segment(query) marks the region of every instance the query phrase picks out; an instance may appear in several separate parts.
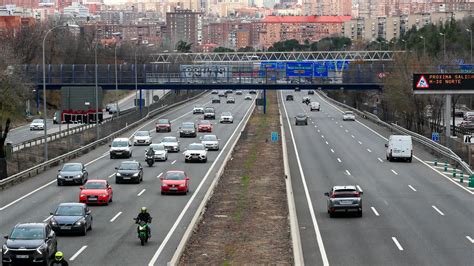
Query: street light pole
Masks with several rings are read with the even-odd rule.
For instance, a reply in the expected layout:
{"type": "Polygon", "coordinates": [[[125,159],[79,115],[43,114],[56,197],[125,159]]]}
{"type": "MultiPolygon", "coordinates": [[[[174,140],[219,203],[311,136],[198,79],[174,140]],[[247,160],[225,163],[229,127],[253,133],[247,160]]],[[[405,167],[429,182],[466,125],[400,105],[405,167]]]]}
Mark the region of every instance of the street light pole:
{"type": "Polygon", "coordinates": [[[407,44],[406,40],[402,39],[401,40],[404,44],[405,45],[405,49],[403,50],[407,51],[407,44]]]}
{"type": "Polygon", "coordinates": [[[116,43],[114,50],[114,54],[115,72],[115,81],[116,97],[116,101],[115,101],[117,112],[117,117],[121,116],[120,115],[120,109],[118,103],[118,81],[117,64],[117,50],[118,44],[116,43]]]}
{"type": "Polygon", "coordinates": [[[99,114],[98,95],[98,64],[97,53],[98,45],[99,41],[97,37],[97,32],[100,30],[96,30],[96,36],[97,40],[95,46],[95,103],[95,112],[96,132],[96,140],[98,140],[100,139],[99,130],[99,114]]]}
{"type": "Polygon", "coordinates": [[[421,40],[422,38],[423,40],[423,56],[426,56],[426,42],[424,36],[419,36],[421,40]]]}
{"type": "Polygon", "coordinates": [[[473,48],[473,37],[472,30],[468,29],[465,30],[470,33],[470,64],[472,64],[472,60],[473,48]]]}
{"type": "MultiPolygon", "coordinates": [[[[52,32],[54,30],[58,28],[64,27],[68,27],[67,25],[63,26],[64,25],[60,25],[52,28],[47,31],[43,39],[42,55],[43,71],[43,109],[44,131],[44,140],[45,138],[44,153],[45,161],[48,161],[48,148],[47,129],[47,111],[46,90],[46,76],[45,49],[45,44],[48,34],[52,32]]],[[[60,123],[62,122],[61,120],[60,123]]]]}
{"type": "Polygon", "coordinates": [[[440,32],[439,34],[442,36],[443,36],[443,47],[444,55],[444,59],[446,62],[446,34],[440,32]]]}

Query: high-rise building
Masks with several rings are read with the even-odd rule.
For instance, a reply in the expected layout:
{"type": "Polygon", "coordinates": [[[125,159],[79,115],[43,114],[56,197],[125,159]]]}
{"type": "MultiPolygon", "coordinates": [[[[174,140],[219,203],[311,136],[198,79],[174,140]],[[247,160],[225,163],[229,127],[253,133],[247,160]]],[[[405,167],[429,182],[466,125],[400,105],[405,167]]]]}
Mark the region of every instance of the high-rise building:
{"type": "Polygon", "coordinates": [[[32,8],[38,8],[39,4],[39,0],[0,0],[0,6],[11,5],[16,5],[17,7],[32,8]]]}
{"type": "Polygon", "coordinates": [[[190,9],[176,9],[175,11],[166,13],[167,37],[169,43],[172,49],[174,49],[177,42],[184,41],[188,43],[192,43],[194,47],[202,44],[202,13],[189,10],[190,9]]]}

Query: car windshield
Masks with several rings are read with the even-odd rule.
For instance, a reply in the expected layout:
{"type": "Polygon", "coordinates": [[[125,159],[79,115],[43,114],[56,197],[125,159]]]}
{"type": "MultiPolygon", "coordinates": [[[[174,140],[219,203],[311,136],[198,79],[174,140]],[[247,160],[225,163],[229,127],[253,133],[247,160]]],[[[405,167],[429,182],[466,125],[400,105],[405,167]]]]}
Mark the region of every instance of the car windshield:
{"type": "Polygon", "coordinates": [[[167,124],[170,122],[166,119],[161,119],[157,121],[159,122],[157,123],[162,124],[167,124]]]}
{"type": "Polygon", "coordinates": [[[176,137],[164,137],[162,141],[163,142],[177,142],[177,141],[176,137]]]}
{"type": "Polygon", "coordinates": [[[343,192],[334,192],[332,196],[334,198],[346,198],[355,197],[357,196],[357,192],[355,191],[349,192],[351,191],[345,191],[343,192]]]}
{"type": "Polygon", "coordinates": [[[206,135],[204,136],[203,136],[202,140],[205,141],[217,141],[217,137],[214,135],[206,135]]]}
{"type": "Polygon", "coordinates": [[[165,150],[164,145],[160,144],[153,144],[149,146],[151,148],[155,151],[161,150],[165,150]]]}
{"type": "Polygon", "coordinates": [[[41,119],[35,119],[31,122],[34,123],[43,123],[43,120],[41,119]]]}
{"type": "Polygon", "coordinates": [[[112,147],[126,147],[128,146],[128,142],[126,141],[115,141],[112,143],[112,147]]]}
{"type": "Polygon", "coordinates": [[[135,136],[149,136],[149,132],[147,131],[140,131],[136,132],[135,136]]]}
{"type": "Polygon", "coordinates": [[[202,120],[202,122],[201,120],[199,124],[202,125],[210,125],[211,124],[210,121],[204,120],[202,120]]]}
{"type": "Polygon", "coordinates": [[[84,187],[87,189],[105,189],[106,187],[106,186],[105,182],[87,182],[84,187]]]}
{"type": "Polygon", "coordinates": [[[43,227],[38,227],[40,226],[34,227],[29,226],[26,226],[22,227],[16,227],[11,234],[9,238],[9,239],[16,240],[27,240],[44,239],[44,231],[43,227]]]}
{"type": "Polygon", "coordinates": [[[65,164],[62,169],[61,171],[81,171],[82,169],[81,165],[79,164],[65,164]]]}
{"type": "Polygon", "coordinates": [[[55,213],[56,216],[82,216],[83,214],[83,207],[79,206],[59,206],[55,213]]]}
{"type": "Polygon", "coordinates": [[[170,172],[166,173],[166,174],[164,179],[167,180],[184,180],[185,178],[185,174],[182,172],[170,172]]]}
{"type": "Polygon", "coordinates": [[[234,100],[234,98],[230,97],[229,96],[228,100],[234,100]]]}
{"type": "Polygon", "coordinates": [[[202,109],[204,107],[196,106],[193,108],[198,109],[202,109]]]}
{"type": "Polygon", "coordinates": [[[231,113],[229,112],[224,112],[223,111],[222,116],[231,116],[231,113]]]}
{"type": "Polygon", "coordinates": [[[119,170],[137,170],[138,168],[138,163],[133,163],[129,162],[131,163],[121,163],[119,167],[119,170]]]}
{"type": "Polygon", "coordinates": [[[351,111],[346,111],[345,114],[348,115],[353,115],[353,112],[351,111]]]}
{"type": "Polygon", "coordinates": [[[307,116],[304,114],[298,114],[297,117],[300,118],[304,118],[307,116]]]}
{"type": "Polygon", "coordinates": [[[206,107],[205,112],[214,112],[214,108],[207,108],[206,107]]]}
{"type": "Polygon", "coordinates": [[[188,150],[203,150],[205,149],[203,145],[201,144],[190,144],[188,148],[188,150]]]}
{"type": "Polygon", "coordinates": [[[182,126],[182,128],[194,128],[194,124],[192,123],[183,123],[182,126]]]}

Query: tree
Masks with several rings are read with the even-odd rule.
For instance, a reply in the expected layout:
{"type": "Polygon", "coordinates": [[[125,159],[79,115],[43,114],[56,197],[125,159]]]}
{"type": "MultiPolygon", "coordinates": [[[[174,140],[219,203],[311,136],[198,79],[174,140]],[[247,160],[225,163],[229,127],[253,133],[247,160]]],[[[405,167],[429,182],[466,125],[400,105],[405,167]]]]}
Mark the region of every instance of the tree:
{"type": "Polygon", "coordinates": [[[184,41],[181,40],[177,42],[176,46],[176,50],[181,53],[190,53],[192,48],[193,43],[188,43],[184,41]]]}
{"type": "Polygon", "coordinates": [[[233,52],[234,52],[234,50],[226,47],[218,47],[214,49],[213,52],[218,53],[233,52]]]}
{"type": "Polygon", "coordinates": [[[245,46],[247,47],[242,47],[238,49],[238,52],[255,52],[255,49],[254,48],[250,46],[245,46]]]}

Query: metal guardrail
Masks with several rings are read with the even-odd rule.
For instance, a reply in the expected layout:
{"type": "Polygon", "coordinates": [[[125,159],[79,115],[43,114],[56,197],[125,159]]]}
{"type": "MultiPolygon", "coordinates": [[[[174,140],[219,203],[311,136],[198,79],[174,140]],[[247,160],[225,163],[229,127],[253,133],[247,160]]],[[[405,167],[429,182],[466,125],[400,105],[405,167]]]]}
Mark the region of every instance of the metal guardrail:
{"type": "Polygon", "coordinates": [[[383,121],[377,116],[368,112],[359,110],[337,101],[329,97],[324,93],[320,93],[324,98],[344,108],[352,110],[360,116],[371,121],[388,128],[392,130],[403,134],[410,135],[415,141],[428,148],[432,150],[438,154],[454,162],[459,166],[463,168],[465,172],[472,176],[473,172],[469,165],[465,162],[455,153],[449,148],[431,140],[431,139],[406,129],[396,124],[392,123],[387,123],[383,121]]]}
{"type": "Polygon", "coordinates": [[[82,147],[72,151],[39,164],[36,166],[23,171],[1,180],[0,181],[0,189],[3,189],[8,186],[14,183],[22,180],[36,175],[42,171],[44,171],[53,165],[59,164],[60,162],[69,160],[76,157],[81,154],[86,153],[105,143],[131,129],[143,122],[154,117],[155,116],[166,111],[170,110],[170,109],[188,102],[200,97],[208,91],[205,91],[195,96],[190,98],[170,105],[159,108],[150,112],[148,115],[116,132],[82,147]]]}

